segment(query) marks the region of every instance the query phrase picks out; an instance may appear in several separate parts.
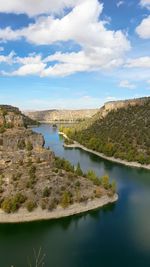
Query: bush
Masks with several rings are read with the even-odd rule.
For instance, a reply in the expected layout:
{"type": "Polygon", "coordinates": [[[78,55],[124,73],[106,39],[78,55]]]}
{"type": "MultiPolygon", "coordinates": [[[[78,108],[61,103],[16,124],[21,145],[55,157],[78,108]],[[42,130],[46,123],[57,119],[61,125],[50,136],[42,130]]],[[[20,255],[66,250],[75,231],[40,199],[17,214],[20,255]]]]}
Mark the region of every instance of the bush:
{"type": "Polygon", "coordinates": [[[101,183],[105,189],[108,189],[110,187],[109,180],[109,176],[105,175],[102,177],[101,178],[101,183]]]}
{"type": "Polygon", "coordinates": [[[52,199],[49,204],[48,210],[51,211],[57,207],[57,201],[56,203],[55,199],[52,199]]]}
{"type": "Polygon", "coordinates": [[[76,181],[75,184],[76,187],[80,187],[80,181],[76,181]]]}
{"type": "Polygon", "coordinates": [[[83,174],[81,167],[80,168],[80,163],[78,161],[77,167],[75,172],[78,176],[82,176],[83,174]]]}
{"type": "Polygon", "coordinates": [[[36,203],[34,201],[30,200],[29,200],[26,205],[27,210],[30,212],[32,212],[36,207],[36,203]]]}
{"type": "Polygon", "coordinates": [[[25,143],[24,139],[20,139],[18,142],[17,146],[18,148],[23,150],[23,148],[24,150],[26,146],[25,143]]]}
{"type": "Polygon", "coordinates": [[[43,191],[43,192],[42,196],[45,197],[49,197],[50,193],[50,189],[47,187],[45,187],[43,191]]]}
{"type": "Polygon", "coordinates": [[[31,142],[29,140],[26,145],[26,149],[29,151],[31,151],[33,148],[33,146],[31,142]]]}
{"type": "Polygon", "coordinates": [[[20,208],[21,204],[23,204],[25,202],[26,198],[27,197],[21,194],[22,193],[18,193],[14,196],[10,197],[6,197],[3,201],[1,205],[1,208],[7,213],[12,213],[16,211],[20,208]]]}
{"type": "Polygon", "coordinates": [[[63,196],[62,197],[61,203],[60,203],[63,208],[64,208],[68,207],[71,201],[71,198],[69,192],[64,192],[63,196]]]}

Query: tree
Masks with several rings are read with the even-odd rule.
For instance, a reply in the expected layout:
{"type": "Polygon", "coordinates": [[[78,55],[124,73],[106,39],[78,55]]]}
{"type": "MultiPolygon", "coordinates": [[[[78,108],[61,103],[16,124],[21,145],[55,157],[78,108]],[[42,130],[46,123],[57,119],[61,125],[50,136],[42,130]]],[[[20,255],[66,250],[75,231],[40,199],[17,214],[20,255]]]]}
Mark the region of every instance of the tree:
{"type": "Polygon", "coordinates": [[[110,184],[109,183],[109,176],[108,175],[104,175],[103,177],[102,175],[101,182],[101,183],[105,189],[108,189],[110,184]]]}
{"type": "Polygon", "coordinates": [[[117,190],[117,188],[116,181],[114,179],[111,184],[111,188],[113,193],[115,194],[117,190]]]}
{"type": "Polygon", "coordinates": [[[96,175],[96,174],[93,170],[89,170],[86,176],[86,177],[90,180],[96,185],[100,185],[101,181],[100,180],[96,175]]]}
{"type": "Polygon", "coordinates": [[[83,174],[82,170],[80,166],[80,163],[78,161],[77,167],[75,173],[79,176],[83,176],[83,174]]]}
{"type": "Polygon", "coordinates": [[[71,199],[70,198],[70,194],[68,192],[64,192],[63,197],[62,195],[61,206],[64,208],[68,207],[68,206],[70,203],[71,199]]]}

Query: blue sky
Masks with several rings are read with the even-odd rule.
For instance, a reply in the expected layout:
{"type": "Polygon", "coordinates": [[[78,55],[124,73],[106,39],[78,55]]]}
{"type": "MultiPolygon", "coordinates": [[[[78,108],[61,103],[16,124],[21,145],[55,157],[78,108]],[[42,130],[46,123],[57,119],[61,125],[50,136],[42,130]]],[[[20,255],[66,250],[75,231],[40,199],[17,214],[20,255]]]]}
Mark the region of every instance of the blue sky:
{"type": "Polygon", "coordinates": [[[68,109],[83,108],[97,108],[107,101],[145,96],[150,95],[150,0],[129,0],[123,1],[113,0],[109,1],[107,0],[100,1],[96,0],[57,0],[53,1],[45,0],[36,0],[36,5],[34,0],[12,0],[7,3],[2,0],[0,0],[0,103],[15,105],[22,109],[35,110],[39,109],[64,108],[68,109]]]}

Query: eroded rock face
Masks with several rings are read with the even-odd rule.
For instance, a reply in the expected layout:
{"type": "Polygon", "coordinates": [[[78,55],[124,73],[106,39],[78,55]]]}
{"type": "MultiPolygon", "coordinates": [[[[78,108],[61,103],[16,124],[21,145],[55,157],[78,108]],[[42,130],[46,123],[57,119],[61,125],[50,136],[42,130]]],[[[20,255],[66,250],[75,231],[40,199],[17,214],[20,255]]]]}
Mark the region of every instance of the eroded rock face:
{"type": "Polygon", "coordinates": [[[27,121],[31,122],[29,118],[22,114],[19,109],[11,106],[4,105],[0,105],[0,130],[1,128],[0,137],[0,163],[4,165],[17,163],[21,161],[24,162],[28,162],[30,156],[35,163],[37,160],[47,162],[52,161],[53,153],[45,149],[44,148],[44,139],[42,135],[34,132],[30,129],[26,128],[27,121]]]}
{"type": "Polygon", "coordinates": [[[31,130],[27,129],[17,129],[17,130],[13,128],[14,129],[9,129],[5,132],[2,134],[0,134],[0,142],[2,145],[2,150],[5,151],[11,151],[16,150],[14,151],[20,150],[24,150],[30,144],[31,144],[33,149],[41,149],[44,145],[44,139],[42,135],[41,134],[33,133],[31,130]]]}
{"type": "Polygon", "coordinates": [[[84,110],[49,110],[41,111],[29,112],[25,112],[26,115],[30,117],[30,118],[34,120],[46,122],[57,121],[67,121],[71,122],[83,120],[87,118],[91,118],[98,110],[99,109],[88,109],[84,110]]]}
{"type": "Polygon", "coordinates": [[[148,101],[149,98],[147,97],[143,97],[145,98],[132,99],[120,101],[112,101],[105,103],[103,107],[100,108],[98,113],[96,113],[94,117],[93,118],[93,119],[97,119],[97,115],[100,119],[100,117],[104,118],[108,113],[114,110],[114,111],[119,109],[122,108],[127,108],[129,106],[143,105],[146,101],[148,101]]]}
{"type": "Polygon", "coordinates": [[[18,108],[7,105],[0,105],[0,127],[4,126],[9,128],[16,127],[25,127],[30,124],[34,124],[36,123],[29,118],[21,113],[18,108]]]}
{"type": "Polygon", "coordinates": [[[105,105],[104,106],[106,111],[109,112],[113,110],[116,110],[120,108],[124,108],[130,106],[128,105],[133,106],[138,105],[142,105],[149,99],[146,97],[144,98],[132,99],[121,101],[112,101],[105,103],[105,105]]]}

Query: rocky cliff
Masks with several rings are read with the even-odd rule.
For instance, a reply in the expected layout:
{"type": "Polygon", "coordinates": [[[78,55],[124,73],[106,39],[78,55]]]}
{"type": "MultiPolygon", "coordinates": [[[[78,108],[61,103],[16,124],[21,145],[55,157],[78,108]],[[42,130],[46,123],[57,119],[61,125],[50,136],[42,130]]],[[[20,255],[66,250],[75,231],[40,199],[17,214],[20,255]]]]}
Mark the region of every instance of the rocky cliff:
{"type": "Polygon", "coordinates": [[[72,122],[77,121],[81,121],[87,118],[91,118],[98,110],[99,109],[86,109],[84,110],[53,110],[37,111],[29,112],[25,112],[23,113],[31,118],[31,119],[36,120],[42,122],[48,122],[67,121],[72,122]]]}
{"type": "Polygon", "coordinates": [[[92,124],[92,123],[98,119],[104,118],[112,111],[116,111],[122,108],[124,108],[126,109],[131,106],[132,107],[137,106],[141,106],[148,102],[150,99],[150,97],[142,97],[144,98],[130,99],[126,100],[112,101],[106,102],[93,116],[90,120],[86,121],[86,123],[83,122],[83,127],[87,127],[92,124]]]}
{"type": "Polygon", "coordinates": [[[27,116],[21,113],[19,109],[15,107],[8,105],[0,105],[0,127],[10,128],[17,127],[27,127],[25,126],[30,125],[37,124],[37,122],[31,119],[27,116]]]}

